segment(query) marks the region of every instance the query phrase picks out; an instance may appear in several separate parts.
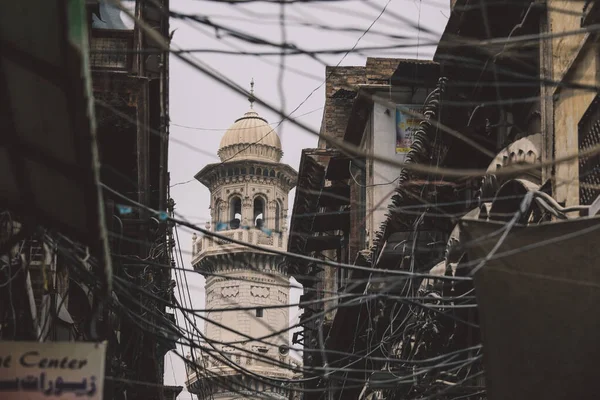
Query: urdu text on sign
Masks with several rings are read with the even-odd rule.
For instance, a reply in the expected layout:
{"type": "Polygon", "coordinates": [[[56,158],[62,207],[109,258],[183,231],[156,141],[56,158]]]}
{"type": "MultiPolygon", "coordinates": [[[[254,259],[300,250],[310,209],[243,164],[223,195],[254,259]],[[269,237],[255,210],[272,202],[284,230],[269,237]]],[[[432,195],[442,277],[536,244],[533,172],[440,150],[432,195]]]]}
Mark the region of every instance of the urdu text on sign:
{"type": "Polygon", "coordinates": [[[106,343],[62,342],[0,342],[0,398],[8,400],[14,400],[26,398],[31,400],[44,399],[78,399],[101,400],[103,389],[106,343]]]}

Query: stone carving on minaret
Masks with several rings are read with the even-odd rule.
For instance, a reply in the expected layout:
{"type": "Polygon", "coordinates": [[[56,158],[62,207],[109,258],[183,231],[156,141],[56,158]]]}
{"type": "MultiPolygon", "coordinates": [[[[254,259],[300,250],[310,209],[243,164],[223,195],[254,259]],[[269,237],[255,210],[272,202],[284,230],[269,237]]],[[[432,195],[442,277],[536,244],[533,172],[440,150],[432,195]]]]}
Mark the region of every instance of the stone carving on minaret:
{"type": "Polygon", "coordinates": [[[223,287],[222,290],[222,296],[225,297],[234,297],[238,295],[239,291],[239,286],[229,286],[227,287],[223,287]]]}
{"type": "Polygon", "coordinates": [[[277,202],[275,201],[277,200],[273,200],[269,202],[269,209],[273,211],[276,209],[277,202]]]}
{"type": "Polygon", "coordinates": [[[257,286],[251,286],[251,291],[252,296],[257,297],[268,298],[270,293],[269,288],[265,287],[257,286]]]}
{"type": "Polygon", "coordinates": [[[212,290],[206,294],[206,297],[208,301],[208,303],[212,303],[213,302],[215,298],[214,291],[212,290]]]}
{"type": "Polygon", "coordinates": [[[287,295],[287,294],[280,290],[278,292],[278,301],[283,303],[287,303],[288,296],[287,295]]]}

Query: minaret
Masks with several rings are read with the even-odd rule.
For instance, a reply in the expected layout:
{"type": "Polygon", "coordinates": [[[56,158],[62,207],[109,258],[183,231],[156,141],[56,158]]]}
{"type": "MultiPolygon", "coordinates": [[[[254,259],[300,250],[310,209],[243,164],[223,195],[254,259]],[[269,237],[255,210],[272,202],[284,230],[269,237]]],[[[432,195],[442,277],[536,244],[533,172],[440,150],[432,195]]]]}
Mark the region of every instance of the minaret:
{"type": "MultiPolygon", "coordinates": [[[[249,400],[255,392],[264,392],[276,398],[289,399],[289,390],[275,381],[270,385],[260,381],[270,382],[267,377],[286,380],[292,377],[288,352],[289,305],[289,277],[284,257],[238,244],[233,244],[207,235],[194,237],[192,266],[206,277],[206,309],[251,307],[247,310],[207,312],[205,326],[205,340],[213,344],[214,348],[207,343],[201,344],[211,350],[196,354],[196,363],[202,365],[202,369],[188,371],[188,390],[200,399],[243,399],[236,391],[247,392],[249,400]],[[254,374],[266,379],[255,379],[254,374]],[[223,352],[227,360],[217,353],[223,352]],[[283,306],[274,309],[268,306],[283,306]]],[[[209,189],[211,198],[211,219],[210,230],[224,236],[269,249],[285,250],[287,246],[286,228],[288,193],[296,185],[297,173],[293,168],[280,162],[283,154],[280,139],[272,127],[254,109],[254,83],[252,79],[249,97],[250,109],[229,128],[222,138],[218,151],[221,162],[204,166],[194,177],[209,189]]]]}

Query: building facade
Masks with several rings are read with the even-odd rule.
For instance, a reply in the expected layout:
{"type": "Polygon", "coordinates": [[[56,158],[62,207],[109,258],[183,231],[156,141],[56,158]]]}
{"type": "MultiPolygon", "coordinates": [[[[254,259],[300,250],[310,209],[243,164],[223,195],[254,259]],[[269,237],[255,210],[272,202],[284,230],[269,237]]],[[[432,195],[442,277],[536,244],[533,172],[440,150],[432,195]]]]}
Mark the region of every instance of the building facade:
{"type": "Polygon", "coordinates": [[[289,399],[291,394],[289,383],[295,368],[289,355],[289,272],[283,256],[270,253],[264,249],[284,250],[287,246],[286,226],[288,193],[295,186],[297,174],[291,167],[280,162],[283,154],[279,137],[267,121],[251,108],[228,129],[221,141],[218,152],[221,162],[205,166],[195,177],[210,190],[212,223],[207,224],[207,234],[193,237],[192,266],[206,277],[206,315],[204,333],[201,337],[202,348],[192,354],[189,359],[187,388],[200,399],[251,399],[254,391],[264,393],[272,398],[289,399]]]}
{"type": "MultiPolygon", "coordinates": [[[[171,397],[181,391],[131,382],[163,382],[165,354],[174,348],[175,316],[164,307],[174,299],[171,271],[161,265],[171,265],[173,245],[171,227],[164,221],[160,221],[144,208],[132,207],[130,212],[119,206],[127,203],[123,196],[154,210],[168,211],[173,205],[168,192],[169,78],[169,53],[160,50],[141,26],[133,21],[109,0],[87,1],[90,31],[90,63],[95,101],[96,122],[102,182],[114,191],[104,190],[105,212],[110,233],[115,279],[125,280],[140,293],[150,292],[159,294],[158,298],[143,296],[140,301],[122,292],[115,296],[129,311],[120,315],[108,313],[107,323],[102,326],[103,333],[110,344],[107,354],[108,374],[119,379],[107,382],[107,392],[115,399],[162,399],[164,395],[171,397]],[[165,330],[156,334],[156,329],[149,328],[155,334],[148,334],[148,326],[160,326],[165,330]],[[146,321],[139,321],[140,314],[146,314],[146,321]]],[[[145,22],[165,38],[169,38],[169,0],[138,0],[125,5],[134,17],[145,22]]]]}
{"type": "MultiPolygon", "coordinates": [[[[399,139],[397,114],[400,106],[423,114],[423,102],[436,85],[440,65],[430,61],[376,58],[368,58],[365,67],[329,67],[326,72],[327,86],[321,138],[318,149],[303,149],[300,163],[298,184],[292,216],[289,251],[310,255],[318,259],[368,266],[370,262],[370,250],[377,242],[379,232],[389,212],[388,205],[393,197],[401,170],[397,167],[372,157],[374,155],[404,163],[407,158],[406,140],[399,139]],[[359,150],[364,155],[352,157],[328,141],[328,137],[359,150]]],[[[344,298],[303,306],[302,330],[294,336],[295,342],[305,346],[304,362],[306,366],[321,368],[325,361],[333,368],[352,362],[352,370],[342,379],[342,374],[332,374],[329,381],[314,379],[309,380],[312,389],[328,390],[333,398],[356,398],[363,388],[354,382],[368,379],[360,370],[370,368],[359,356],[350,358],[339,355],[365,350],[365,333],[371,324],[367,302],[358,301],[367,288],[368,274],[314,263],[302,263],[290,260],[296,277],[304,286],[304,294],[300,302],[318,300],[336,293],[343,294],[344,298]],[[324,344],[319,341],[319,329],[323,329],[324,344]],[[321,346],[325,347],[327,360],[322,359],[321,346]],[[343,385],[344,378],[353,384],[343,385]]],[[[319,398],[320,393],[305,393],[305,398],[319,398]]],[[[412,118],[411,126],[418,125],[420,119],[412,118]]]]}
{"type": "MultiPolygon", "coordinates": [[[[527,2],[451,0],[451,14],[434,58],[437,69],[433,85],[422,85],[427,93],[413,103],[423,116],[402,160],[405,168],[384,167],[377,179],[378,157],[397,158],[389,143],[378,147],[377,139],[395,134],[385,121],[387,111],[402,105],[382,88],[380,97],[367,85],[331,80],[332,91],[326,93],[322,135],[336,138],[344,146],[322,139],[320,149],[305,149],[299,170],[298,196],[293,208],[289,250],[324,259],[356,248],[364,250],[334,260],[372,269],[371,273],[313,263],[295,264],[304,278],[306,301],[322,295],[323,290],[336,291],[345,297],[344,307],[326,303],[326,310],[305,306],[305,330],[296,337],[308,349],[324,346],[327,361],[310,352],[305,353],[305,367],[325,365],[343,372],[316,383],[334,398],[357,399],[466,398],[475,400],[487,397],[485,353],[480,329],[479,300],[485,296],[468,277],[474,266],[461,218],[505,226],[512,219],[523,227],[591,216],[598,212],[598,99],[598,35],[591,27],[599,20],[598,2],[538,1],[527,2]],[[345,208],[329,207],[323,201],[334,187],[346,196],[345,208]],[[307,227],[325,227],[319,220],[336,216],[342,211],[350,216],[335,226],[338,232],[307,227]],[[341,232],[349,232],[330,247],[305,246],[341,232]],[[361,89],[376,103],[372,112],[364,111],[361,89]],[[413,279],[394,278],[390,271],[425,274],[413,279]],[[357,156],[344,156],[341,147],[358,146],[357,156]],[[453,354],[453,366],[438,362],[443,354],[453,354]],[[317,341],[318,325],[323,326],[324,344],[317,341]],[[527,195],[536,199],[522,210],[527,195]],[[363,161],[366,169],[352,168],[363,161]],[[382,190],[389,185],[391,196],[382,190]],[[314,237],[300,240],[309,233],[314,237]]],[[[417,70],[406,69],[406,62],[398,61],[394,77],[415,80],[417,70]]],[[[558,343],[550,328],[544,335],[558,343]]],[[[537,354],[538,359],[552,359],[549,354],[537,354]]],[[[530,376],[526,375],[523,384],[531,386],[530,376]]]]}
{"type": "MultiPolygon", "coordinates": [[[[159,221],[147,208],[164,212],[169,208],[167,163],[168,145],[168,53],[157,50],[138,24],[123,22],[123,13],[108,0],[81,0],[68,3],[35,2],[41,19],[20,22],[19,29],[11,32],[17,38],[30,31],[38,32],[39,41],[15,41],[34,51],[49,49],[60,52],[51,57],[69,62],[50,68],[71,73],[60,74],[61,86],[44,72],[38,77],[23,75],[14,84],[40,91],[21,97],[45,109],[38,122],[29,115],[28,137],[31,142],[46,146],[43,152],[60,161],[45,166],[35,181],[44,182],[45,204],[50,215],[66,212],[66,216],[52,220],[30,207],[24,212],[13,205],[1,210],[0,241],[11,249],[11,258],[1,258],[3,271],[5,261],[10,261],[9,271],[16,273],[15,286],[0,295],[1,304],[16,304],[15,314],[9,330],[3,328],[0,333],[1,340],[58,341],[107,341],[104,399],[117,400],[130,399],[159,400],[175,398],[182,388],[163,386],[164,356],[174,345],[176,328],[173,315],[165,311],[173,298],[170,271],[171,252],[169,245],[170,228],[165,221],[159,221]],[[110,234],[105,256],[96,249],[100,239],[89,240],[96,232],[99,219],[110,234]],[[98,179],[93,188],[89,187],[85,167],[89,163],[98,169],[98,179]],[[63,95],[54,89],[44,92],[45,84],[56,88],[63,86],[80,95],[63,95]],[[65,176],[78,182],[74,188],[65,186],[65,176]],[[81,41],[82,48],[73,53],[73,39],[81,41]],[[96,224],[88,220],[89,209],[95,210],[96,224]],[[73,229],[74,223],[87,225],[81,232],[73,229]],[[84,88],[89,89],[93,97],[83,98],[84,88]],[[72,128],[76,133],[71,139],[64,140],[72,128]],[[92,145],[94,151],[82,151],[92,145]],[[129,199],[143,206],[133,206],[129,199]]],[[[168,0],[138,0],[127,5],[135,17],[149,24],[164,37],[169,37],[168,0]]],[[[15,21],[26,14],[20,4],[2,10],[3,17],[15,21]]],[[[26,153],[39,159],[39,153],[30,149],[26,153]]]]}

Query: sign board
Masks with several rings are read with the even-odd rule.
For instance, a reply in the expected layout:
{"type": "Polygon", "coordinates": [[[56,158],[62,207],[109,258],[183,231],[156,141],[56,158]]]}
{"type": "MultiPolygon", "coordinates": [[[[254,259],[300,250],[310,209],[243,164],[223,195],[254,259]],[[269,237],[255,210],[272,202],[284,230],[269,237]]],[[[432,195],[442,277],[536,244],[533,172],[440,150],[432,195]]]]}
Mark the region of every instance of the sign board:
{"type": "Polygon", "coordinates": [[[412,144],[414,139],[414,135],[419,128],[420,122],[423,120],[406,112],[408,110],[414,113],[422,114],[422,106],[412,105],[397,105],[396,110],[396,154],[404,154],[408,153],[412,144]]]}
{"type": "Polygon", "coordinates": [[[0,346],[0,398],[4,400],[26,399],[30,400],[45,399],[86,399],[101,400],[103,396],[103,389],[106,343],[66,342],[19,342],[1,341],[0,346]]]}

